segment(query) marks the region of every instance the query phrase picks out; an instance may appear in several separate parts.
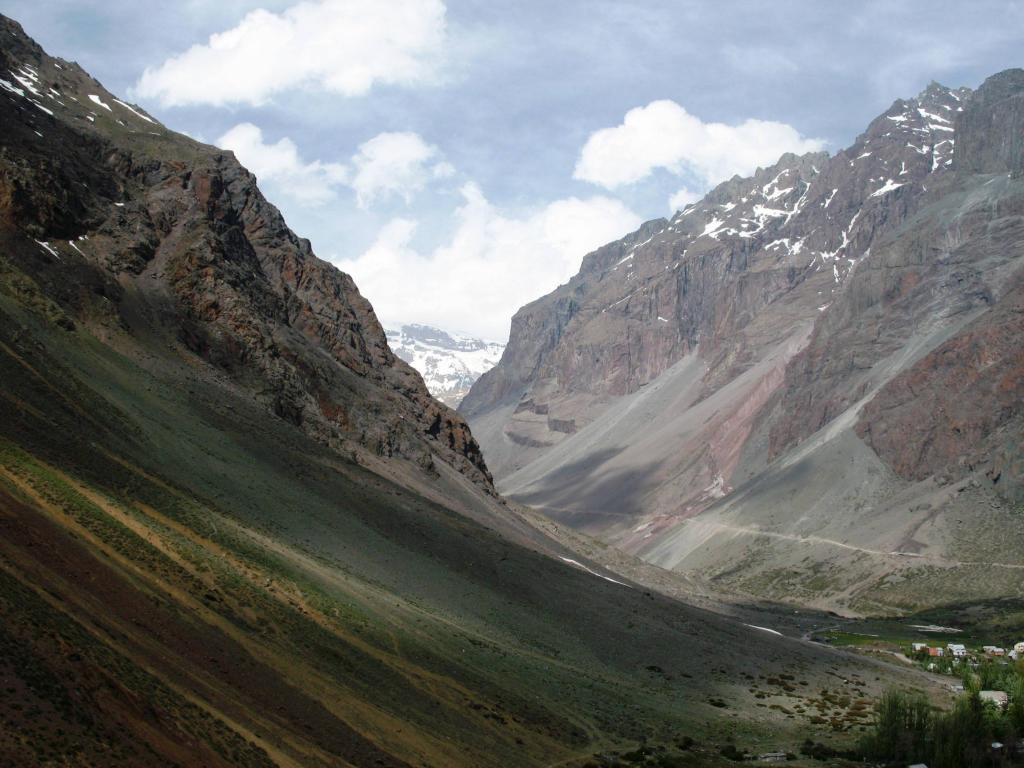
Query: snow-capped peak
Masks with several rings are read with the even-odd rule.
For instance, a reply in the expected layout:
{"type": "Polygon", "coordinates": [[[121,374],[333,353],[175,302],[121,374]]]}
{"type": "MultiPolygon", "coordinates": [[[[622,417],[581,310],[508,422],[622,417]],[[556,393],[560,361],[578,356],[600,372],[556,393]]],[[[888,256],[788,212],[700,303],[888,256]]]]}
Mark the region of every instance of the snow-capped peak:
{"type": "Polygon", "coordinates": [[[421,374],[428,389],[436,398],[453,408],[457,406],[479,376],[496,365],[500,360],[505,344],[487,341],[462,334],[452,333],[430,326],[418,324],[407,324],[398,329],[386,329],[387,341],[395,354],[414,368],[421,374]]]}

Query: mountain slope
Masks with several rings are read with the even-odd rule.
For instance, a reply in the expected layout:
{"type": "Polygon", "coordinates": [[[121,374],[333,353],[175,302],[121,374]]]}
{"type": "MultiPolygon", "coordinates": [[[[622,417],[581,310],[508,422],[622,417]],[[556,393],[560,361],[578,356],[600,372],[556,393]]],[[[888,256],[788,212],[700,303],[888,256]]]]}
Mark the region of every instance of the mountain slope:
{"type": "Polygon", "coordinates": [[[989,79],[976,93],[931,85],[915,99],[897,101],[847,149],[828,155],[785,156],[773,167],[721,184],[702,201],[589,255],[571,282],[519,311],[502,363],[477,383],[461,404],[503,492],[658,564],[717,579],[722,586],[832,607],[886,609],[983,595],[1018,594],[1023,587],[1018,569],[1004,569],[987,585],[979,578],[985,562],[1024,563],[1016,505],[1020,492],[1020,340],[1013,332],[1022,262],[1019,125],[1022,73],[1012,70],[989,79]],[[973,531],[1004,541],[997,550],[972,545],[973,531]],[[948,483],[974,476],[976,486],[957,494],[948,483]],[[963,421],[941,409],[954,403],[969,410],[963,421]],[[969,562],[978,573],[960,578],[957,563],[969,562]]]}
{"type": "Polygon", "coordinates": [[[784,747],[834,731],[819,715],[852,729],[864,711],[816,697],[827,688],[849,701],[880,692],[876,666],[730,621],[615,580],[541,534],[495,497],[475,444],[459,417],[429,397],[419,376],[390,352],[376,318],[349,278],[318,259],[290,230],[231,155],[174,134],[107,92],[77,66],[47,55],[11,20],[0,18],[0,90],[0,647],[0,761],[6,764],[369,766],[545,765],[583,763],[598,750],[674,742],[691,733],[703,743],[688,760],[722,765],[717,749],[728,740],[752,749],[784,747]],[[795,700],[808,705],[801,721],[765,704],[795,700]],[[783,684],[782,673],[806,681],[806,688],[783,684]]]}
{"type": "Polygon", "coordinates": [[[102,316],[110,299],[126,304],[124,323],[157,324],[179,344],[255,390],[260,401],[322,442],[354,444],[376,455],[399,455],[428,467],[435,455],[486,482],[486,469],[463,421],[431,399],[418,375],[389,350],[382,328],[350,278],[314,257],[309,244],[287,229],[279,212],[256,189],[255,180],[231,155],[174,134],[106,92],[75,65],[56,63],[38,71],[41,51],[25,39],[7,35],[3,66],[16,82],[3,80],[9,118],[4,131],[8,157],[2,186],[9,224],[36,237],[34,250],[12,242],[12,258],[32,268],[45,290],[62,269],[77,269],[94,286],[75,297],[82,309],[102,316]],[[76,157],[68,157],[68,147],[79,149],[76,157]]]}
{"type": "Polygon", "coordinates": [[[420,373],[432,395],[450,407],[456,408],[479,376],[493,367],[499,360],[504,346],[496,342],[489,342],[463,335],[449,333],[440,329],[419,324],[404,325],[398,330],[386,330],[387,340],[394,353],[420,373]]]}

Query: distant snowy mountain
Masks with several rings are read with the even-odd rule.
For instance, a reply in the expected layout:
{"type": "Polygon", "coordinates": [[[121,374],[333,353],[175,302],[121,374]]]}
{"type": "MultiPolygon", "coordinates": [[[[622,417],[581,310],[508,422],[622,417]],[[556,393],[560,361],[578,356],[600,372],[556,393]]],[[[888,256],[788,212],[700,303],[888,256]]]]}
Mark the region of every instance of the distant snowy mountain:
{"type": "Polygon", "coordinates": [[[497,364],[501,357],[505,345],[448,332],[429,326],[418,324],[402,325],[400,330],[390,329],[386,331],[388,343],[398,357],[407,362],[421,373],[430,392],[437,398],[452,408],[456,408],[477,378],[497,364]]]}

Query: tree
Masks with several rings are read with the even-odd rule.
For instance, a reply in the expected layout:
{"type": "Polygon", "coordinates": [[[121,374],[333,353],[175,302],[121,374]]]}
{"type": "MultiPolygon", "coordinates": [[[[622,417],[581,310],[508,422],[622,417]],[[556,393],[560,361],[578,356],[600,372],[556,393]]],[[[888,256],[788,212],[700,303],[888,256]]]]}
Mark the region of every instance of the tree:
{"type": "Polygon", "coordinates": [[[1017,733],[1024,733],[1024,672],[1016,672],[1010,676],[1006,689],[1009,699],[1009,704],[1006,715],[1009,722],[1017,733]]]}
{"type": "Polygon", "coordinates": [[[932,716],[931,709],[926,699],[921,694],[910,694],[895,689],[885,693],[876,707],[875,732],[864,741],[864,750],[870,757],[886,760],[918,761],[926,757],[932,716]]]}

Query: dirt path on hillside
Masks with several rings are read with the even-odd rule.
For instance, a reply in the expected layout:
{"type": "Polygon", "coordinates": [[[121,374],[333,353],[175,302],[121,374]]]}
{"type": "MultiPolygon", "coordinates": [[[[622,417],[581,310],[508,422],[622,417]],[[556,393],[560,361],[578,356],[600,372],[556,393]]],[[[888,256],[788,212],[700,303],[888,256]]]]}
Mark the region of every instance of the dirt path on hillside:
{"type": "Polygon", "coordinates": [[[961,567],[978,566],[995,567],[1019,570],[1024,570],[1024,564],[1017,564],[990,562],[961,561],[900,551],[883,551],[861,547],[832,539],[812,535],[802,536],[716,522],[700,520],[700,525],[709,527],[732,533],[766,537],[800,543],[821,544],[882,557],[903,557],[946,566],[961,567]]]}

